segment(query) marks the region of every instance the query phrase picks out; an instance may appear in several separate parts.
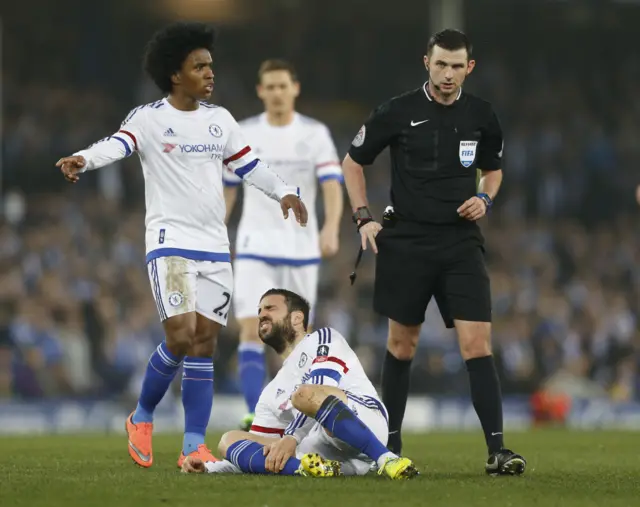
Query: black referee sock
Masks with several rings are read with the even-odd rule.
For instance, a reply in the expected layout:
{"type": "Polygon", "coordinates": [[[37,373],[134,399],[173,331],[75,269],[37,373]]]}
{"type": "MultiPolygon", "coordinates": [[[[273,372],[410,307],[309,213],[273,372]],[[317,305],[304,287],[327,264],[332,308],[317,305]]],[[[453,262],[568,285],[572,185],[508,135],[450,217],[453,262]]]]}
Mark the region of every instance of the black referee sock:
{"type": "Polygon", "coordinates": [[[385,356],[383,364],[381,384],[382,394],[382,400],[387,409],[389,418],[389,438],[387,446],[390,451],[400,455],[402,444],[400,433],[405,412],[406,405],[409,392],[411,360],[399,360],[387,350],[385,356]]]}
{"type": "Polygon", "coordinates": [[[469,377],[471,396],[474,408],[480,420],[484,433],[489,453],[493,453],[503,448],[503,417],[501,388],[493,357],[493,355],[467,360],[466,365],[469,377]]]}

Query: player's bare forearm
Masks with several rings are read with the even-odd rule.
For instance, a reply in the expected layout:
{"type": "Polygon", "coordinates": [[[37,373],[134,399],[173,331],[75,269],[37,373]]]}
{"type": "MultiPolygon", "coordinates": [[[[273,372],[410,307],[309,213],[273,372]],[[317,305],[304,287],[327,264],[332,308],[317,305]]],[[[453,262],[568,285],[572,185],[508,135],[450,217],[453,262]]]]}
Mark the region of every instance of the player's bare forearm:
{"type": "Polygon", "coordinates": [[[364,174],[364,168],[356,162],[347,154],[343,162],[342,166],[346,187],[350,202],[353,211],[361,207],[367,206],[368,204],[366,193],[366,182],[364,174]]]}
{"type": "Polygon", "coordinates": [[[237,199],[238,190],[238,186],[226,186],[223,191],[225,202],[226,207],[225,224],[228,223],[237,199]]]}
{"type": "Polygon", "coordinates": [[[325,181],[321,184],[323,195],[325,214],[325,221],[320,234],[320,246],[322,257],[325,258],[331,257],[338,252],[339,246],[340,221],[342,216],[344,203],[343,202],[343,195],[341,183],[338,180],[332,179],[325,181]]]}
{"type": "Polygon", "coordinates": [[[323,201],[324,202],[325,218],[324,227],[333,230],[339,230],[340,222],[342,216],[344,204],[343,193],[341,184],[338,180],[332,179],[322,183],[323,201]]]}
{"type": "Polygon", "coordinates": [[[478,192],[488,194],[491,199],[494,200],[499,191],[503,178],[502,170],[495,170],[493,171],[481,171],[481,177],[478,186],[478,192]]]}

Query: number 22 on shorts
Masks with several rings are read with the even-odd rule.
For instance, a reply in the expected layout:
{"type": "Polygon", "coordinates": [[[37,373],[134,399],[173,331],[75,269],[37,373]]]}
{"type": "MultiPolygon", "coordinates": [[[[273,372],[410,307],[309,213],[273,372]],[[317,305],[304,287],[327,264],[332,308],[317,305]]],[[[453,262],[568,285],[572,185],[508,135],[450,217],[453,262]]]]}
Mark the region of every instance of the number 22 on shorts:
{"type": "Polygon", "coordinates": [[[214,314],[215,314],[226,319],[228,314],[228,307],[230,302],[231,294],[225,291],[221,294],[224,298],[224,302],[217,307],[213,309],[214,314]]]}

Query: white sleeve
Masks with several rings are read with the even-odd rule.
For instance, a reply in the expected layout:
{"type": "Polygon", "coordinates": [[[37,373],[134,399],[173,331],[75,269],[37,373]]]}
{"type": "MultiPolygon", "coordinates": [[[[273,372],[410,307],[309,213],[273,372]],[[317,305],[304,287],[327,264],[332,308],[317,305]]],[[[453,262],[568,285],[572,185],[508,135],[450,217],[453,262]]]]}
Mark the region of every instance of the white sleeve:
{"type": "Polygon", "coordinates": [[[231,131],[229,138],[225,147],[223,163],[238,177],[250,185],[254,186],[273,199],[278,201],[286,195],[299,195],[299,187],[288,185],[265,164],[256,157],[247,143],[238,123],[229,114],[231,131]]]}
{"type": "Polygon", "coordinates": [[[138,145],[139,141],[142,137],[142,118],[144,113],[140,112],[141,106],[131,111],[121,125],[120,130],[108,137],[97,142],[85,149],[73,154],[82,156],[86,159],[87,163],[81,172],[100,168],[129,156],[134,152],[138,150],[138,145]]]}
{"type": "Polygon", "coordinates": [[[330,180],[337,180],[343,183],[343,175],[341,165],[338,157],[337,152],[329,131],[326,126],[322,125],[316,137],[316,148],[314,157],[314,161],[317,177],[320,183],[330,180]]]}

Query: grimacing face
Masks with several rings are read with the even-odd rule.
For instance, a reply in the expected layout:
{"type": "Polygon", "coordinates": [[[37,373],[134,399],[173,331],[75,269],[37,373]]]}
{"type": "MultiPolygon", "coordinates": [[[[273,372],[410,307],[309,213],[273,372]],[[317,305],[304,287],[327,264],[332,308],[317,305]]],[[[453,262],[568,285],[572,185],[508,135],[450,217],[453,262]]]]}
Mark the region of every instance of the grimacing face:
{"type": "Polygon", "coordinates": [[[258,96],[263,102],[266,111],[273,114],[282,115],[287,114],[293,111],[295,107],[295,101],[300,92],[300,87],[298,82],[293,80],[292,76],[288,70],[274,70],[263,73],[260,83],[257,86],[257,92],[258,96]]]}
{"type": "Polygon", "coordinates": [[[468,60],[468,55],[465,48],[451,51],[442,48],[436,45],[432,49],[431,54],[424,57],[424,62],[429,74],[429,79],[433,86],[442,96],[447,97],[458,93],[468,74],[470,74],[475,66],[475,60],[468,60]]]}
{"type": "Polygon", "coordinates": [[[296,336],[292,321],[292,315],[288,310],[285,297],[281,295],[267,295],[260,302],[258,315],[259,323],[258,333],[263,343],[271,347],[279,354],[283,352],[289,344],[295,340],[296,336]]]}

